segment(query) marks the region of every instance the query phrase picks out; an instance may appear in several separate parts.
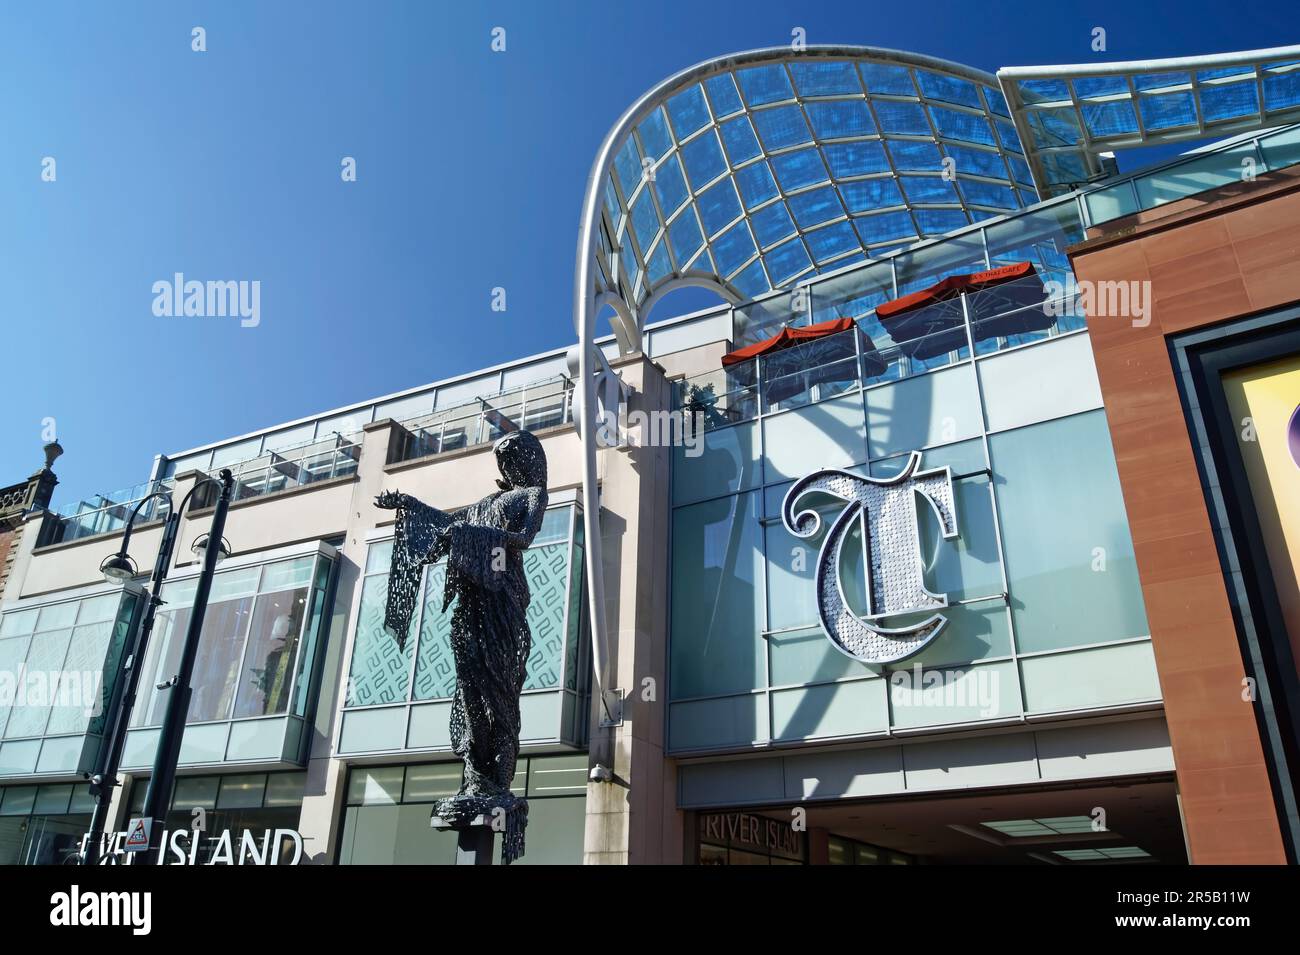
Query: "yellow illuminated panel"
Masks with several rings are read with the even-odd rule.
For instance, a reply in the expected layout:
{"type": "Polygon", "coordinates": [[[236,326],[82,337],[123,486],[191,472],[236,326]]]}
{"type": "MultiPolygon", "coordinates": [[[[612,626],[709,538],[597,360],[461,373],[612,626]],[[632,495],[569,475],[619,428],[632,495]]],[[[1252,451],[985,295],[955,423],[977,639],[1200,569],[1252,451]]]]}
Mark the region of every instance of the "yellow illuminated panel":
{"type": "Polygon", "coordinates": [[[1300,356],[1226,373],[1223,378],[1225,393],[1237,427],[1237,433],[1274,580],[1293,651],[1300,661],[1300,544],[1300,362],[1300,356]]]}

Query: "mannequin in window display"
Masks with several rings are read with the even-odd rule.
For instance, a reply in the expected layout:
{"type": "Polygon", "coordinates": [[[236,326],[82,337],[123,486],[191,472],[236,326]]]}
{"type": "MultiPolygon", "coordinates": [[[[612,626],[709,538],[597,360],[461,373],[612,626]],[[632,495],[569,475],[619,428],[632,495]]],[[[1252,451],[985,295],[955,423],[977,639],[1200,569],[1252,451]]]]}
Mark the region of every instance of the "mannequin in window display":
{"type": "Polygon", "coordinates": [[[464,779],[458,795],[438,802],[433,813],[457,827],[466,826],[477,816],[506,812],[502,857],[507,864],[522,855],[528,803],[510,792],[519,749],[520,699],[532,640],[526,616],[530,598],[522,556],[540,528],[547,504],[547,467],[540,441],[529,431],[514,431],[500,438],[493,447],[500,473],[499,489],[473,505],[451,512],[442,512],[398,491],[385,491],[376,498],[377,507],[397,510],[385,627],[403,649],[416,611],[424,565],[447,559],[443,611],[456,599],[449,636],[457,676],[450,721],[453,749],[465,762],[464,779]]]}
{"type": "Polygon", "coordinates": [[[261,698],[257,714],[262,715],[283,712],[282,697],[287,689],[288,677],[288,665],[292,656],[293,645],[292,638],[296,633],[293,627],[292,611],[286,611],[277,615],[272,624],[269,636],[269,648],[266,654],[265,667],[251,669],[254,685],[261,698]]]}

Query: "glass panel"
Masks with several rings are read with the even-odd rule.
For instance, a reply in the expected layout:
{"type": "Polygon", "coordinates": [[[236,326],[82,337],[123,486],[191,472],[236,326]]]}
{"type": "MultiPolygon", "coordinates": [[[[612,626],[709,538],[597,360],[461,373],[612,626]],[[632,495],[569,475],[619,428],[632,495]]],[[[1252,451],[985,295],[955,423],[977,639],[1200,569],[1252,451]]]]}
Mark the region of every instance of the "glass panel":
{"type": "Polygon", "coordinates": [[[1300,128],[1294,127],[1288,130],[1265,137],[1260,140],[1260,145],[1269,169],[1279,169],[1289,165],[1300,163],[1300,128]]]}
{"type": "Polygon", "coordinates": [[[1192,92],[1184,92],[1140,97],[1138,102],[1143,124],[1148,132],[1176,127],[1192,125],[1196,123],[1196,112],[1192,92]]]}
{"type": "Polygon", "coordinates": [[[1095,225],[1137,212],[1139,207],[1132,181],[1126,181],[1114,186],[1084,194],[1084,200],[1087,205],[1089,217],[1095,225]]]}
{"type": "Polygon", "coordinates": [[[1259,108],[1258,92],[1255,82],[1247,82],[1205,87],[1199,90],[1203,116],[1207,122],[1255,115],[1259,108]]]}
{"type": "MultiPolygon", "coordinates": [[[[402,797],[403,803],[430,802],[458,793],[463,774],[461,764],[447,762],[407,767],[405,782],[405,787],[402,797]]],[[[524,769],[525,761],[521,760],[520,770],[524,769]]]]}
{"type": "MultiPolygon", "coordinates": [[[[0,673],[15,674],[19,673],[26,658],[31,638],[27,636],[20,636],[0,640],[0,673]]],[[[9,694],[5,694],[10,698],[0,697],[0,733],[6,728],[6,723],[13,706],[13,697],[9,694]]]]}
{"type": "Polygon", "coordinates": [[[727,276],[743,265],[756,251],[753,239],[745,222],[741,221],[711,243],[718,269],[722,275],[727,276]]]}
{"type": "Polygon", "coordinates": [[[156,689],[156,685],[170,679],[175,673],[179,663],[180,651],[189,623],[191,613],[188,608],[158,610],[146,655],[139,692],[130,723],[132,727],[161,725],[166,701],[165,693],[156,689]]]}
{"type": "Polygon", "coordinates": [[[860,175],[890,172],[890,167],[881,143],[874,141],[865,141],[834,144],[823,147],[822,151],[834,176],[838,178],[860,175]]]}
{"type": "Polygon", "coordinates": [[[740,111],[742,107],[741,101],[733,80],[730,74],[725,74],[712,77],[705,81],[708,96],[713,108],[714,117],[724,117],[740,111]]]}
{"type": "Polygon", "coordinates": [[[397,805],[401,800],[403,777],[403,767],[357,768],[352,770],[349,780],[347,801],[348,805],[397,805]]]}
{"type": "Polygon", "coordinates": [[[730,180],[725,179],[706,191],[697,199],[697,208],[707,234],[712,235],[719,232],[742,213],[735,189],[730,180]]]}
{"type": "Polygon", "coordinates": [[[90,794],[88,784],[73,785],[69,808],[69,813],[92,813],[97,800],[90,794]]]}
{"type": "Polygon", "coordinates": [[[802,110],[799,106],[790,105],[757,111],[751,114],[756,131],[766,149],[771,151],[788,147],[811,141],[812,137],[802,110]]]}
{"type": "MultiPolygon", "coordinates": [[[[811,268],[811,259],[802,241],[796,238],[772,250],[763,257],[766,266],[775,283],[784,284],[811,268]]],[[[831,214],[829,205],[823,205],[819,214],[829,218],[831,214]]],[[[823,217],[816,221],[824,221],[823,217]]]]}
{"type": "Polygon", "coordinates": [[[1248,142],[1195,159],[1182,162],[1177,166],[1135,179],[1135,183],[1141,208],[1150,208],[1229,183],[1241,183],[1244,166],[1243,160],[1256,158],[1253,143],[1248,142]]]}
{"type": "Polygon", "coordinates": [[[268,774],[264,802],[264,806],[269,807],[276,807],[300,805],[303,798],[306,779],[306,772],[290,772],[268,774]]]}
{"type": "Polygon", "coordinates": [[[860,94],[862,90],[852,63],[845,61],[794,61],[788,65],[802,96],[834,95],[839,94],[860,94]]]}
{"type": "MultiPolygon", "coordinates": [[[[256,592],[261,568],[254,566],[246,568],[224,572],[219,572],[214,575],[209,598],[213,602],[256,592]]],[[[197,586],[197,577],[193,582],[197,586]]]]}
{"type": "Polygon", "coordinates": [[[87,729],[93,712],[102,709],[103,701],[101,693],[105,664],[114,629],[112,620],[85,626],[80,626],[74,630],[62,671],[59,694],[51,713],[46,735],[82,733],[87,729]]]}
{"type": "Polygon", "coordinates": [[[853,330],[774,352],[761,358],[762,386],[761,390],[766,411],[782,410],[822,400],[856,387],[858,383],[858,369],[853,330]]]}
{"type": "Polygon", "coordinates": [[[198,777],[179,777],[176,781],[172,803],[173,809],[187,812],[193,808],[216,809],[218,791],[221,778],[216,776],[200,776],[198,777]]]}
{"type": "Polygon", "coordinates": [[[572,505],[549,508],[545,513],[542,524],[531,545],[535,547],[550,543],[567,540],[569,536],[571,517],[573,509],[572,505]]]}
{"type": "Polygon", "coordinates": [[[524,689],[540,689],[558,686],[562,674],[567,634],[564,627],[566,604],[565,598],[568,586],[569,544],[562,543],[530,548],[524,553],[524,568],[531,596],[527,614],[532,640],[526,673],[524,689]]]}
{"type": "Polygon", "coordinates": [[[315,582],[312,589],[312,605],[308,620],[304,646],[299,655],[299,664],[295,682],[295,696],[293,712],[298,715],[306,715],[308,704],[317,688],[315,684],[319,668],[316,662],[325,640],[326,599],[333,566],[331,561],[321,558],[317,564],[315,582]]]}
{"type": "Polygon", "coordinates": [[[884,94],[916,96],[917,92],[906,68],[894,65],[868,62],[859,64],[859,68],[868,92],[876,94],[884,94]]]}
{"type": "Polygon", "coordinates": [[[236,718],[276,714],[287,712],[295,657],[303,620],[306,614],[307,587],[262,594],[257,600],[252,620],[234,714],[236,718]]]}
{"type": "Polygon", "coordinates": [[[828,178],[827,172],[817,149],[809,148],[773,157],[771,161],[773,169],[783,189],[788,192],[821,182],[825,182],[828,178]]]}
{"type": "Polygon", "coordinates": [[[386,606],[388,577],[386,573],[368,577],[364,581],[346,701],[347,706],[356,706],[406,701],[408,696],[411,662],[416,643],[415,636],[416,623],[413,618],[404,651],[398,651],[397,642],[382,628],[386,606]]]}
{"type": "Polygon", "coordinates": [[[876,126],[865,101],[853,100],[851,101],[815,102],[805,104],[806,114],[819,140],[874,135],[876,131],[876,126]]]}
{"type": "Polygon", "coordinates": [[[39,612],[36,608],[22,611],[16,611],[5,614],[0,625],[0,638],[29,634],[34,630],[39,612]]]}
{"type": "Polygon", "coordinates": [[[762,685],[765,651],[759,633],[764,615],[761,582],[762,553],[755,492],[676,509],[673,519],[671,678],[674,699],[746,690],[762,685]]]}
{"type": "Polygon", "coordinates": [[[675,383],[677,407],[692,415],[699,415],[706,429],[718,427],[752,419],[757,414],[757,390],[754,381],[754,362],[747,362],[741,365],[718,370],[675,383]]]}
{"type": "Polygon", "coordinates": [[[737,70],[735,75],[746,101],[752,106],[756,106],[793,97],[793,91],[783,66],[773,65],[737,70]]]}
{"type": "Polygon", "coordinates": [[[51,709],[50,683],[58,680],[72,634],[72,630],[59,630],[45,633],[39,633],[32,638],[26,661],[22,671],[27,697],[20,705],[16,699],[4,734],[5,739],[40,736],[45,732],[51,709]]]}
{"type": "Polygon", "coordinates": [[[51,605],[41,608],[39,618],[35,629],[38,633],[49,630],[67,628],[72,626],[76,619],[78,607],[78,601],[69,601],[51,605]]]}
{"type": "Polygon", "coordinates": [[[391,565],[393,540],[371,543],[368,549],[365,572],[368,574],[378,572],[387,572],[391,565]]]}
{"type": "Polygon", "coordinates": [[[973,83],[947,75],[918,70],[916,75],[922,91],[926,98],[954,103],[978,109],[983,108],[973,83]]]}
{"type": "Polygon", "coordinates": [[[455,689],[455,666],[450,644],[450,636],[452,607],[443,612],[446,575],[445,562],[430,566],[426,572],[424,598],[419,644],[417,652],[413,698],[417,700],[450,699],[455,689]]]}
{"type": "Polygon", "coordinates": [[[1074,202],[1066,202],[1029,212],[984,228],[992,268],[1027,261],[1033,264],[1043,281],[1054,279],[1061,281],[1072,274],[1066,252],[1069,246],[1082,241],[1086,237],[1074,202]]]}
{"type": "Polygon", "coordinates": [[[77,619],[77,624],[81,626],[104,621],[112,621],[116,616],[122,601],[122,595],[120,591],[116,591],[97,597],[83,599],[80,603],[80,608],[77,619]]]}
{"type": "Polygon", "coordinates": [[[874,100],[873,107],[882,132],[913,135],[932,135],[932,130],[922,107],[916,103],[874,100]]]}
{"type": "Polygon", "coordinates": [[[22,787],[7,787],[1,790],[0,815],[29,815],[34,805],[37,792],[37,786],[26,786],[22,787]]]}
{"type": "Polygon", "coordinates": [[[257,808],[261,807],[266,784],[266,774],[221,776],[217,805],[217,809],[250,808],[257,808]]]}
{"type": "Polygon", "coordinates": [[[990,438],[1007,570],[1020,652],[1062,648],[1146,635],[1148,630],[1128,525],[1104,413],[1095,411],[998,434],[990,438]],[[1045,519],[1050,524],[1051,534],[1043,533],[1045,519]]]}
{"type": "Polygon", "coordinates": [[[62,815],[67,813],[72,792],[72,785],[56,785],[52,786],[40,786],[33,807],[33,813],[44,814],[62,815]]]}
{"type": "Polygon", "coordinates": [[[253,603],[252,596],[235,599],[210,602],[205,613],[191,682],[192,694],[187,722],[191,723],[229,718],[236,692],[239,676],[240,659],[253,603]]]}
{"type": "MultiPolygon", "coordinates": [[[[897,182],[891,178],[875,178],[840,183],[839,189],[848,210],[853,213],[870,212],[880,209],[904,204],[902,193],[897,182]]],[[[882,224],[894,222],[888,217],[873,217],[857,220],[858,227],[866,244],[913,234],[915,230],[911,219],[904,213],[897,219],[898,229],[885,228],[882,224]]]]}
{"type": "Polygon", "coordinates": [[[988,121],[983,113],[976,114],[932,105],[928,108],[939,133],[943,138],[988,145],[997,145],[988,121]]]}
{"type": "Polygon", "coordinates": [[[680,149],[682,160],[692,188],[698,191],[726,170],[726,165],[716,134],[709,129],[680,149]]]}
{"type": "Polygon", "coordinates": [[[656,109],[639,125],[638,130],[644,155],[657,160],[672,147],[673,143],[667,128],[662,110],[656,109]]]}
{"type": "Polygon", "coordinates": [[[1065,81],[1056,79],[1019,80],[1019,89],[1022,100],[1028,104],[1048,102],[1056,102],[1070,99],[1069,91],[1065,81]]]}
{"type": "Polygon", "coordinates": [[[265,565],[260,581],[259,592],[264,593],[306,586],[310,583],[315,557],[312,555],[265,565]]]}

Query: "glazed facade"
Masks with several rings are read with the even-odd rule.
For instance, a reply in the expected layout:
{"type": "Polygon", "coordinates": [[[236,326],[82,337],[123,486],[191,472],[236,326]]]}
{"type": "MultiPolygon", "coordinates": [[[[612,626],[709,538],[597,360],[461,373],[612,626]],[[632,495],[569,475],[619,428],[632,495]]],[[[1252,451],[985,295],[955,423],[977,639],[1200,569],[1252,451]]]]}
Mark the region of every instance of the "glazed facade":
{"type": "MultiPolygon", "coordinates": [[[[430,804],[460,786],[446,723],[454,684],[439,564],[430,567],[405,651],[381,631],[393,526],[374,496],[395,486],[445,510],[466,505],[494,487],[493,439],[519,426],[537,433],[550,461],[549,511],[526,556],[532,634],[516,790],[531,802],[526,863],[887,864],[957,861],[1053,862],[1185,861],[1177,766],[1126,490],[1094,356],[1098,328],[1082,309],[1071,255],[1100,226],[1238,181],[1243,155],[1271,174],[1300,162],[1296,127],[1240,138],[1159,168],[1037,203],[994,78],[927,58],[876,53],[724,60],[676,85],[641,116],[602,183],[602,286],[642,308],[680,279],[714,277],[735,303],[647,327],[631,352],[626,331],[597,345],[628,391],[622,442],[597,450],[596,487],[587,486],[574,367],[563,349],[157,458],[141,486],[63,508],[31,511],[0,601],[0,672],[85,674],[106,700],[141,605],[142,582],[104,584],[98,563],[117,548],[130,506],[157,488],[183,495],[201,476],[229,466],[238,482],[225,533],[234,552],[218,571],[204,626],[172,814],[179,823],[201,808],[215,829],[295,830],[313,863],[451,863],[455,838],[429,828],[430,804]],[[838,652],[821,628],[815,575],[821,538],[795,539],[779,507],[791,483],[822,467],[887,479],[912,455],[951,475],[957,532],[947,535],[924,508],[910,533],[927,589],[946,598],[946,629],[919,655],[893,666],[872,665],[838,652]],[[914,334],[878,316],[877,308],[950,276],[1028,265],[1029,276],[928,303],[914,334]],[[774,331],[851,318],[841,333],[724,366],[721,357],[774,331]],[[700,423],[697,443],[657,444],[630,412],[691,412],[700,423]],[[606,669],[595,682],[591,561],[602,567],[606,669]],[[598,500],[600,540],[591,541],[584,501],[598,500]]],[[[82,699],[11,697],[0,715],[0,863],[63,861],[90,820],[84,773],[102,741],[102,716],[82,699]]],[[[184,520],[131,724],[112,816],[117,827],[139,809],[198,569],[189,546],[207,527],[212,504],[201,497],[184,520]]],[[[851,611],[870,615],[864,563],[873,543],[859,540],[837,572],[851,611]]],[[[147,567],[160,540],[163,511],[150,504],[134,530],[131,552],[147,567]]]]}

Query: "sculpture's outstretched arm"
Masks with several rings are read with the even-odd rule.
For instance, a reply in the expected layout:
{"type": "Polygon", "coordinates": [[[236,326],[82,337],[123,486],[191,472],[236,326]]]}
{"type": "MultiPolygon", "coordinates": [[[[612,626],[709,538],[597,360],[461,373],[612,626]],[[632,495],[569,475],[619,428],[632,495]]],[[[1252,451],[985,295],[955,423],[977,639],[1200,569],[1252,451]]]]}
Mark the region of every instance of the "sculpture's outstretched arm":
{"type": "Polygon", "coordinates": [[[540,528],[546,505],[546,492],[540,488],[515,491],[516,497],[505,504],[506,518],[504,527],[477,524],[456,520],[447,527],[437,544],[439,551],[447,554],[449,568],[456,571],[455,578],[467,580],[494,592],[505,586],[509,567],[505,559],[508,554],[520,553],[529,546],[540,528]]]}

